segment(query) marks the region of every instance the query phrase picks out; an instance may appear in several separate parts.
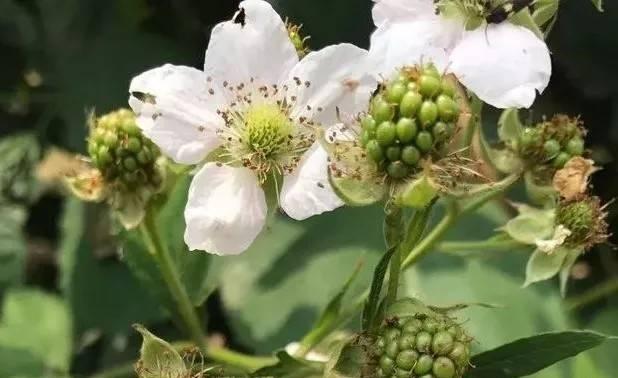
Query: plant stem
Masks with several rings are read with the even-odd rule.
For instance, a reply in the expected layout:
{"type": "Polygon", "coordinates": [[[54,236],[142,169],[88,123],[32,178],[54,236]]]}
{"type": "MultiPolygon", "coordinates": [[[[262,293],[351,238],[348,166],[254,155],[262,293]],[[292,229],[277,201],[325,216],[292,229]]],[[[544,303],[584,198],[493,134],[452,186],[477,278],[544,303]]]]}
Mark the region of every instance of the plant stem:
{"type": "Polygon", "coordinates": [[[207,350],[205,341],[205,337],[199,317],[180,279],[177,269],[167,246],[161,239],[156,222],[155,212],[149,210],[139,227],[143,238],[151,253],[156,261],[160,271],[171,294],[178,307],[178,312],[187,331],[203,354],[207,354],[207,350]]]}
{"type": "Polygon", "coordinates": [[[439,239],[443,237],[447,230],[454,224],[458,217],[459,213],[457,206],[454,202],[450,202],[448,205],[446,214],[438,224],[434,227],[432,231],[415,246],[402,263],[401,268],[403,270],[417,262],[421,258],[430,250],[439,239]]]}
{"type": "Polygon", "coordinates": [[[567,300],[567,307],[571,310],[576,310],[610,295],[618,292],[618,278],[613,278],[594,287],[580,295],[576,296],[571,299],[567,300]]]}
{"type": "Polygon", "coordinates": [[[496,240],[488,239],[490,240],[474,241],[453,241],[443,242],[436,245],[436,250],[444,252],[451,252],[455,253],[462,252],[476,252],[492,250],[507,250],[518,247],[525,246],[525,245],[515,240],[496,240]]]}
{"type": "Polygon", "coordinates": [[[240,368],[247,371],[252,372],[266,366],[277,364],[277,358],[269,356],[252,356],[233,351],[224,347],[210,346],[207,350],[205,356],[217,362],[240,368]]]}
{"type": "Polygon", "coordinates": [[[385,301],[385,305],[387,306],[395,302],[397,298],[397,294],[399,285],[399,275],[401,268],[401,248],[399,245],[396,250],[393,254],[391,258],[389,272],[388,285],[386,297],[385,301]]]}

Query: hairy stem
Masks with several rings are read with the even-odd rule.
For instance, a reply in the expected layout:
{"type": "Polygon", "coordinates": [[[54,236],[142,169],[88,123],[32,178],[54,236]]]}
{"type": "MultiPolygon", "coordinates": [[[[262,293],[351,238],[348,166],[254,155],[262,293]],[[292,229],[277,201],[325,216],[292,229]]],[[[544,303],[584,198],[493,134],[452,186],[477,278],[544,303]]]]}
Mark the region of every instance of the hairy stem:
{"type": "Polygon", "coordinates": [[[205,337],[199,317],[180,279],[178,271],[167,246],[161,239],[159,231],[156,222],[155,212],[149,210],[139,228],[143,239],[156,262],[168,288],[176,304],[182,322],[189,334],[204,355],[207,353],[205,341],[205,337]]]}

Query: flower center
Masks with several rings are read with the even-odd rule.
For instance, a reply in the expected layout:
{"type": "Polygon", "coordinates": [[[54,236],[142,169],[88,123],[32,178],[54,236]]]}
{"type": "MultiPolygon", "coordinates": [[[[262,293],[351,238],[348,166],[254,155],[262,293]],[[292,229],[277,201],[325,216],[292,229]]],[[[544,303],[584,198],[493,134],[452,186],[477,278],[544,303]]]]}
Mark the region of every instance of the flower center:
{"type": "Polygon", "coordinates": [[[238,126],[241,131],[248,150],[261,156],[267,159],[274,158],[280,153],[286,151],[287,141],[293,137],[294,126],[285,113],[280,107],[274,104],[262,104],[249,107],[245,112],[241,119],[236,120],[242,123],[238,126]]]}

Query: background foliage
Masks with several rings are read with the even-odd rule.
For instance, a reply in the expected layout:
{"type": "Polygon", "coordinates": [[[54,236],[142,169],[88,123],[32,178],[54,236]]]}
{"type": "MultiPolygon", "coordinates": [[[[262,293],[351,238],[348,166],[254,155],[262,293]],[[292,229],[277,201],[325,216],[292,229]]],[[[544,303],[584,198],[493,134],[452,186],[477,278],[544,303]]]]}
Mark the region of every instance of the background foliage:
{"type": "MultiPolygon", "coordinates": [[[[0,295],[3,303],[0,321],[0,377],[79,377],[123,365],[118,376],[131,376],[130,364],[137,356],[140,339],[130,326],[139,321],[168,339],[180,339],[164,305],[171,300],[161,288],[155,271],[143,263],[145,250],[132,234],[119,234],[107,217],[104,208],[67,199],[54,180],[58,148],[72,152],[84,152],[85,112],[93,107],[99,114],[126,105],[128,83],[135,74],[166,62],[200,67],[211,26],[233,15],[238,3],[230,0],[109,0],[0,0],[0,215],[0,295]]],[[[300,223],[279,217],[250,250],[237,258],[213,259],[187,252],[180,238],[182,206],[188,182],[180,181],[160,220],[170,231],[165,238],[181,268],[193,302],[200,305],[210,333],[222,335],[234,347],[249,352],[267,353],[303,336],[358,263],[364,266],[351,291],[366,287],[383,248],[380,208],[344,209],[300,223]]],[[[618,260],[612,248],[603,245],[587,254],[576,270],[567,301],[560,299],[555,281],[522,289],[526,251],[498,252],[467,258],[450,254],[433,254],[405,276],[405,291],[434,304],[461,302],[484,302],[504,304],[502,309],[471,308],[463,313],[471,334],[476,336],[475,348],[480,351],[536,332],[572,328],[587,328],[618,335],[618,295],[612,295],[574,309],[570,300],[598,283],[618,280],[618,260]]],[[[548,42],[553,55],[554,73],[550,86],[528,117],[535,120],[558,111],[582,115],[590,132],[588,136],[597,160],[604,163],[604,170],[594,178],[595,190],[606,201],[618,195],[615,154],[618,135],[618,37],[614,31],[618,16],[618,2],[606,1],[605,13],[599,14],[587,0],[562,1],[558,19],[548,42]]],[[[273,0],[280,13],[303,25],[313,48],[348,40],[366,48],[371,27],[370,0],[273,0]]],[[[538,373],[537,377],[618,377],[615,342],[608,344],[538,373]]],[[[484,238],[510,215],[506,205],[494,202],[473,218],[462,221],[449,237],[460,240],[484,238]]]]}

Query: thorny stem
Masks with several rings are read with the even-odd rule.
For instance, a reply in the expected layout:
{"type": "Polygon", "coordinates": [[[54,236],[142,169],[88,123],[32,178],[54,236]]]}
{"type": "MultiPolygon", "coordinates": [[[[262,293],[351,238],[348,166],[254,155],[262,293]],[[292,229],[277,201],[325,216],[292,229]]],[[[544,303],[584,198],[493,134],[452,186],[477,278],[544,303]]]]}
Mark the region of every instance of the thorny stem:
{"type": "Polygon", "coordinates": [[[203,331],[199,317],[180,279],[177,268],[166,245],[161,239],[158,228],[156,224],[155,212],[148,210],[143,222],[139,226],[142,237],[155,261],[176,304],[183,323],[187,331],[198,347],[203,354],[207,354],[207,350],[205,342],[205,335],[203,331]]]}

